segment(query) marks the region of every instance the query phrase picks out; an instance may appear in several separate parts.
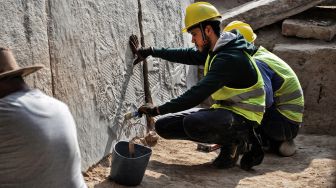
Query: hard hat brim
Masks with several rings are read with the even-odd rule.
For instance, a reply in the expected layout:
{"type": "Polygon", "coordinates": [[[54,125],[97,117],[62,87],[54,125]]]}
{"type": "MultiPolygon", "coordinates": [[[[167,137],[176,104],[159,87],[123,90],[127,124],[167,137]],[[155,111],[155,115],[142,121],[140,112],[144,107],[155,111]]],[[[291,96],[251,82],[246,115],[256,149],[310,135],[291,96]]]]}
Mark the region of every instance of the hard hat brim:
{"type": "Polygon", "coordinates": [[[182,33],[184,33],[188,32],[188,29],[196,25],[205,21],[217,21],[215,20],[220,21],[221,21],[221,17],[223,16],[217,16],[207,19],[202,20],[197,23],[190,26],[186,27],[182,29],[182,33]]]}

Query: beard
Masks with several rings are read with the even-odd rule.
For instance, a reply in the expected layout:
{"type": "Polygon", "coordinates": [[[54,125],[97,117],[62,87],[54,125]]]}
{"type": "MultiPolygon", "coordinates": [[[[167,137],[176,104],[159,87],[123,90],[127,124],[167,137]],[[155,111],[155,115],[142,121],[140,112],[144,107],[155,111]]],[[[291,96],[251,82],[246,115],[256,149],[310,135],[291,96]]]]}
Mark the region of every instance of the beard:
{"type": "Polygon", "coordinates": [[[209,52],[211,44],[210,46],[210,40],[208,36],[206,36],[204,41],[203,42],[203,46],[201,46],[201,47],[197,45],[196,48],[197,46],[198,51],[203,52],[209,52]]]}

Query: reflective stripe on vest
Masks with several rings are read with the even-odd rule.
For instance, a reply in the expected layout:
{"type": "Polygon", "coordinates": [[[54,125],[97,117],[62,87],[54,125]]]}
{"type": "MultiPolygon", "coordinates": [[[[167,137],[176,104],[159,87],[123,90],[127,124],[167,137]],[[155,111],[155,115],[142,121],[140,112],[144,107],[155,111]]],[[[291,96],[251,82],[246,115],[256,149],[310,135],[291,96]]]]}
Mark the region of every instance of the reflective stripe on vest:
{"type": "Polygon", "coordinates": [[[274,91],[274,102],[279,112],[287,118],[293,121],[298,122],[302,122],[304,105],[304,97],[302,89],[299,81],[295,73],[289,65],[280,58],[266,49],[260,46],[257,52],[252,56],[256,59],[268,65],[277,75],[283,79],[283,82],[280,88],[274,91]]]}
{"type": "Polygon", "coordinates": [[[220,100],[215,102],[226,106],[235,106],[248,110],[258,112],[263,112],[265,111],[265,107],[263,106],[245,103],[241,102],[242,101],[250,98],[257,97],[261,96],[265,94],[265,92],[263,88],[259,88],[257,89],[243,93],[233,96],[232,97],[225,100],[220,100]]]}
{"type": "Polygon", "coordinates": [[[224,101],[224,100],[222,101],[216,101],[217,104],[220,104],[224,106],[233,106],[242,108],[250,111],[257,112],[265,112],[265,108],[264,106],[256,105],[245,103],[231,103],[228,101],[224,101]]]}
{"type": "MultiPolygon", "coordinates": [[[[265,109],[265,99],[264,84],[259,70],[256,65],[255,61],[253,59],[248,53],[244,52],[244,53],[249,60],[256,71],[258,77],[257,81],[253,86],[246,88],[232,88],[224,86],[216,91],[210,96],[217,102],[211,106],[213,108],[223,108],[229,110],[246,118],[252,121],[257,121],[260,125],[265,109]]],[[[208,55],[204,68],[204,76],[206,76],[211,67],[212,63],[217,55],[216,55],[210,59],[210,55],[208,55]]]]}
{"type": "Polygon", "coordinates": [[[277,108],[281,110],[287,110],[299,113],[303,113],[304,111],[304,107],[299,105],[293,104],[285,104],[283,105],[278,105],[277,108]]]}
{"type": "Polygon", "coordinates": [[[296,90],[296,91],[289,93],[281,95],[282,96],[275,97],[275,101],[277,104],[287,102],[303,96],[303,94],[302,90],[296,90]]]}

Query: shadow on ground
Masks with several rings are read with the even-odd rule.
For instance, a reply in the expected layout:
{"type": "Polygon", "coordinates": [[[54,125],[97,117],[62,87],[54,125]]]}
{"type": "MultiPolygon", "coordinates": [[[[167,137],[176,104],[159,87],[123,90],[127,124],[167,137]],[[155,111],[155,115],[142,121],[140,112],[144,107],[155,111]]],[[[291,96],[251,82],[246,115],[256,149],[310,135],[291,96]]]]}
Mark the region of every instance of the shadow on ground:
{"type": "MultiPolygon", "coordinates": [[[[224,170],[216,169],[211,166],[210,160],[216,157],[217,153],[210,153],[206,154],[195,151],[195,143],[189,142],[182,142],[181,146],[179,141],[171,141],[163,140],[154,148],[152,157],[147,167],[146,173],[141,184],[137,187],[155,188],[160,187],[191,187],[195,188],[202,187],[335,187],[336,183],[336,137],[328,136],[304,135],[299,135],[296,140],[298,148],[296,154],[291,157],[281,157],[271,154],[266,154],[265,158],[262,164],[253,168],[251,171],[245,171],[239,168],[239,165],[233,168],[224,170]]],[[[95,188],[120,187],[126,187],[105,179],[105,180],[92,186],[95,188]]]]}

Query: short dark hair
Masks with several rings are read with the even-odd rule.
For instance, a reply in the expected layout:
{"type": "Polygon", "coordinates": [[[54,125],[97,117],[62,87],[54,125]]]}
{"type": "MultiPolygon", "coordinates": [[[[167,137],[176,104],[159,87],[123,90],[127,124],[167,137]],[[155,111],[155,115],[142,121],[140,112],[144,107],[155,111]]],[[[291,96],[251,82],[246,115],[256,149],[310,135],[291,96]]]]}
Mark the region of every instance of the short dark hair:
{"type": "Polygon", "coordinates": [[[206,26],[210,25],[212,28],[217,37],[220,37],[220,23],[222,23],[218,20],[207,20],[202,22],[199,24],[197,24],[193,26],[190,27],[190,29],[189,27],[187,31],[189,32],[193,29],[196,28],[200,28],[200,24],[201,24],[202,24],[203,30],[206,26]]]}

